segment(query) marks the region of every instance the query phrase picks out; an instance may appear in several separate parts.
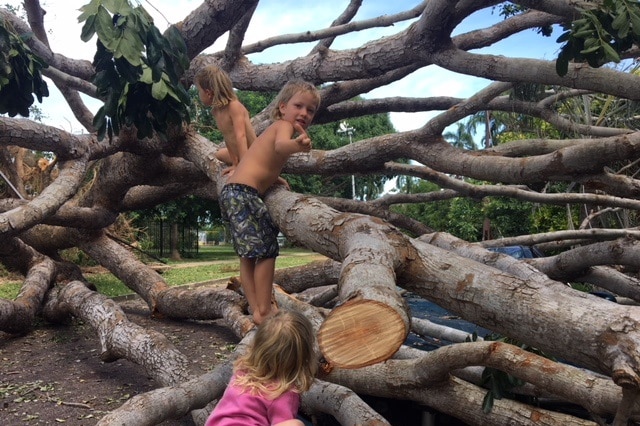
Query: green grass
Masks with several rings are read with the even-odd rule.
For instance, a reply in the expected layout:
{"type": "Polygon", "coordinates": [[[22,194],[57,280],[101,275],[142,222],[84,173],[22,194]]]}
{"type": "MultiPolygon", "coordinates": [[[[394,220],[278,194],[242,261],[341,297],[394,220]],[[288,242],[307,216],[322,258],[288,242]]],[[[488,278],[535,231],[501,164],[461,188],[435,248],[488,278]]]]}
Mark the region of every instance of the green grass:
{"type": "Polygon", "coordinates": [[[20,290],[22,282],[11,281],[4,284],[0,285],[0,298],[5,299],[13,300],[18,294],[20,290]]]}
{"type": "MultiPolygon", "coordinates": [[[[202,246],[198,248],[198,253],[188,258],[184,258],[180,261],[175,261],[165,258],[162,260],[169,265],[178,264],[188,262],[209,261],[236,260],[237,256],[232,246],[230,245],[220,245],[218,246],[202,246]]],[[[283,254],[288,251],[295,250],[300,251],[296,249],[282,249],[283,254]]]]}
{"type": "MultiPolygon", "coordinates": [[[[196,283],[228,278],[239,275],[239,261],[231,246],[212,246],[210,247],[201,247],[198,254],[193,257],[179,261],[172,261],[166,260],[166,264],[173,267],[161,274],[170,287],[192,283],[196,283]],[[211,262],[216,260],[216,263],[189,267],[180,267],[181,264],[203,262],[211,262]]],[[[91,274],[87,276],[88,281],[95,285],[99,292],[109,297],[113,297],[131,294],[133,292],[111,273],[103,273],[101,274],[91,274]]],[[[280,255],[277,259],[276,264],[277,269],[299,266],[313,261],[315,254],[307,250],[294,248],[286,248],[281,250],[280,255]]],[[[0,298],[12,300],[17,296],[22,282],[9,282],[0,286],[0,298]]]]}

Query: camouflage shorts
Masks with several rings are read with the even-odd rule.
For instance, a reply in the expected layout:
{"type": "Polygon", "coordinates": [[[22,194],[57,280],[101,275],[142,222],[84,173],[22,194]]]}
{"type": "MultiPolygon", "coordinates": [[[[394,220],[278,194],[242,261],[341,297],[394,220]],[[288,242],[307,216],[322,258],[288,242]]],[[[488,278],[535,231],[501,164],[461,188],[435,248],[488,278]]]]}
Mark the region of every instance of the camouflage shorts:
{"type": "Polygon", "coordinates": [[[250,258],[276,258],[280,252],[277,238],[279,230],[272,221],[266,206],[256,189],[246,185],[232,183],[224,186],[221,192],[219,200],[223,219],[229,223],[235,250],[239,257],[250,258]]]}

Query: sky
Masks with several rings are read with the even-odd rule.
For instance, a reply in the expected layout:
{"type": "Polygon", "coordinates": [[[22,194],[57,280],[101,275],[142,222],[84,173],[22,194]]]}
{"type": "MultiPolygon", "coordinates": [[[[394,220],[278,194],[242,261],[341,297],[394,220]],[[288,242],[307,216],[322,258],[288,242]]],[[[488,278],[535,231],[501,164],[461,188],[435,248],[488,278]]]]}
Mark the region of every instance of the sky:
{"type": "MultiPolygon", "coordinates": [[[[328,2],[304,0],[261,0],[246,35],[245,45],[271,36],[325,28],[344,10],[349,0],[331,0],[331,7],[327,7],[328,2]]],[[[399,81],[363,94],[364,98],[378,98],[390,96],[411,96],[420,97],[441,96],[468,97],[487,85],[489,81],[452,73],[437,67],[432,66],[417,71],[399,81]]],[[[95,39],[85,44],[80,38],[82,24],[78,22],[79,8],[90,0],[40,0],[46,11],[45,23],[53,51],[72,58],[91,60],[95,49],[95,39]]],[[[486,53],[553,60],[560,46],[554,41],[561,33],[556,29],[551,37],[545,38],[532,30],[480,51],[486,53]]],[[[200,5],[203,0],[145,0],[140,3],[154,18],[156,26],[162,31],[171,23],[179,21],[200,5]]],[[[78,123],[53,84],[48,82],[51,95],[39,105],[45,116],[44,123],[75,133],[82,133],[82,126],[78,123]]],[[[354,20],[368,19],[382,15],[389,15],[410,9],[421,2],[418,0],[363,0],[363,5],[354,20]]],[[[352,48],[371,40],[395,33],[409,25],[411,20],[388,27],[362,31],[337,38],[331,48],[336,50],[352,48]]],[[[315,43],[272,48],[248,57],[253,63],[266,63],[281,62],[306,54],[315,43]]],[[[435,116],[438,112],[421,113],[391,113],[390,118],[397,131],[406,131],[422,127],[429,118],[435,116]]],[[[468,18],[456,29],[457,33],[484,27],[502,18],[486,9],[468,18]]],[[[213,46],[204,52],[220,51],[226,41],[225,35],[213,46]]],[[[101,104],[86,97],[90,110],[96,112],[101,104]]],[[[8,0],[9,4],[19,4],[20,0],[8,0]]]]}

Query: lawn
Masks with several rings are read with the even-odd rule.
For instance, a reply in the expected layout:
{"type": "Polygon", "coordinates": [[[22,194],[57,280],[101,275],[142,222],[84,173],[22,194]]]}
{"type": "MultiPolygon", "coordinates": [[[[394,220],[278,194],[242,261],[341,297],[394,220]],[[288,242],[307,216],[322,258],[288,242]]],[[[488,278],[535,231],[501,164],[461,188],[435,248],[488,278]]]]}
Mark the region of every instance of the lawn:
{"type": "MultiPolygon", "coordinates": [[[[206,246],[199,248],[199,253],[190,258],[179,261],[172,261],[163,259],[168,268],[161,273],[166,282],[171,286],[176,286],[191,283],[196,283],[228,278],[239,275],[239,261],[231,246],[206,246]]],[[[95,285],[99,292],[110,297],[126,295],[133,292],[111,273],[92,273],[86,275],[89,282],[95,285]]],[[[305,249],[293,248],[282,248],[276,263],[277,269],[302,265],[316,260],[322,256],[305,249]]],[[[21,285],[21,281],[4,281],[0,285],[0,298],[12,300],[17,296],[21,285]]]]}

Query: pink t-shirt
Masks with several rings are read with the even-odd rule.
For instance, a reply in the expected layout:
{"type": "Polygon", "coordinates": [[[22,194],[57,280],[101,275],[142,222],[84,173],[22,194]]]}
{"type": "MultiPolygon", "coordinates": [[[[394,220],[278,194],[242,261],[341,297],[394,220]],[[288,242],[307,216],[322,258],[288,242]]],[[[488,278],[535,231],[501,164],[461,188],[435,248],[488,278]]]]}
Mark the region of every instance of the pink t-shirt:
{"type": "Polygon", "coordinates": [[[269,426],[277,423],[296,418],[300,403],[300,395],[292,390],[287,391],[275,399],[271,400],[259,395],[253,395],[248,392],[241,393],[241,388],[234,385],[235,379],[235,373],[222,397],[207,420],[205,426],[269,426]]]}

